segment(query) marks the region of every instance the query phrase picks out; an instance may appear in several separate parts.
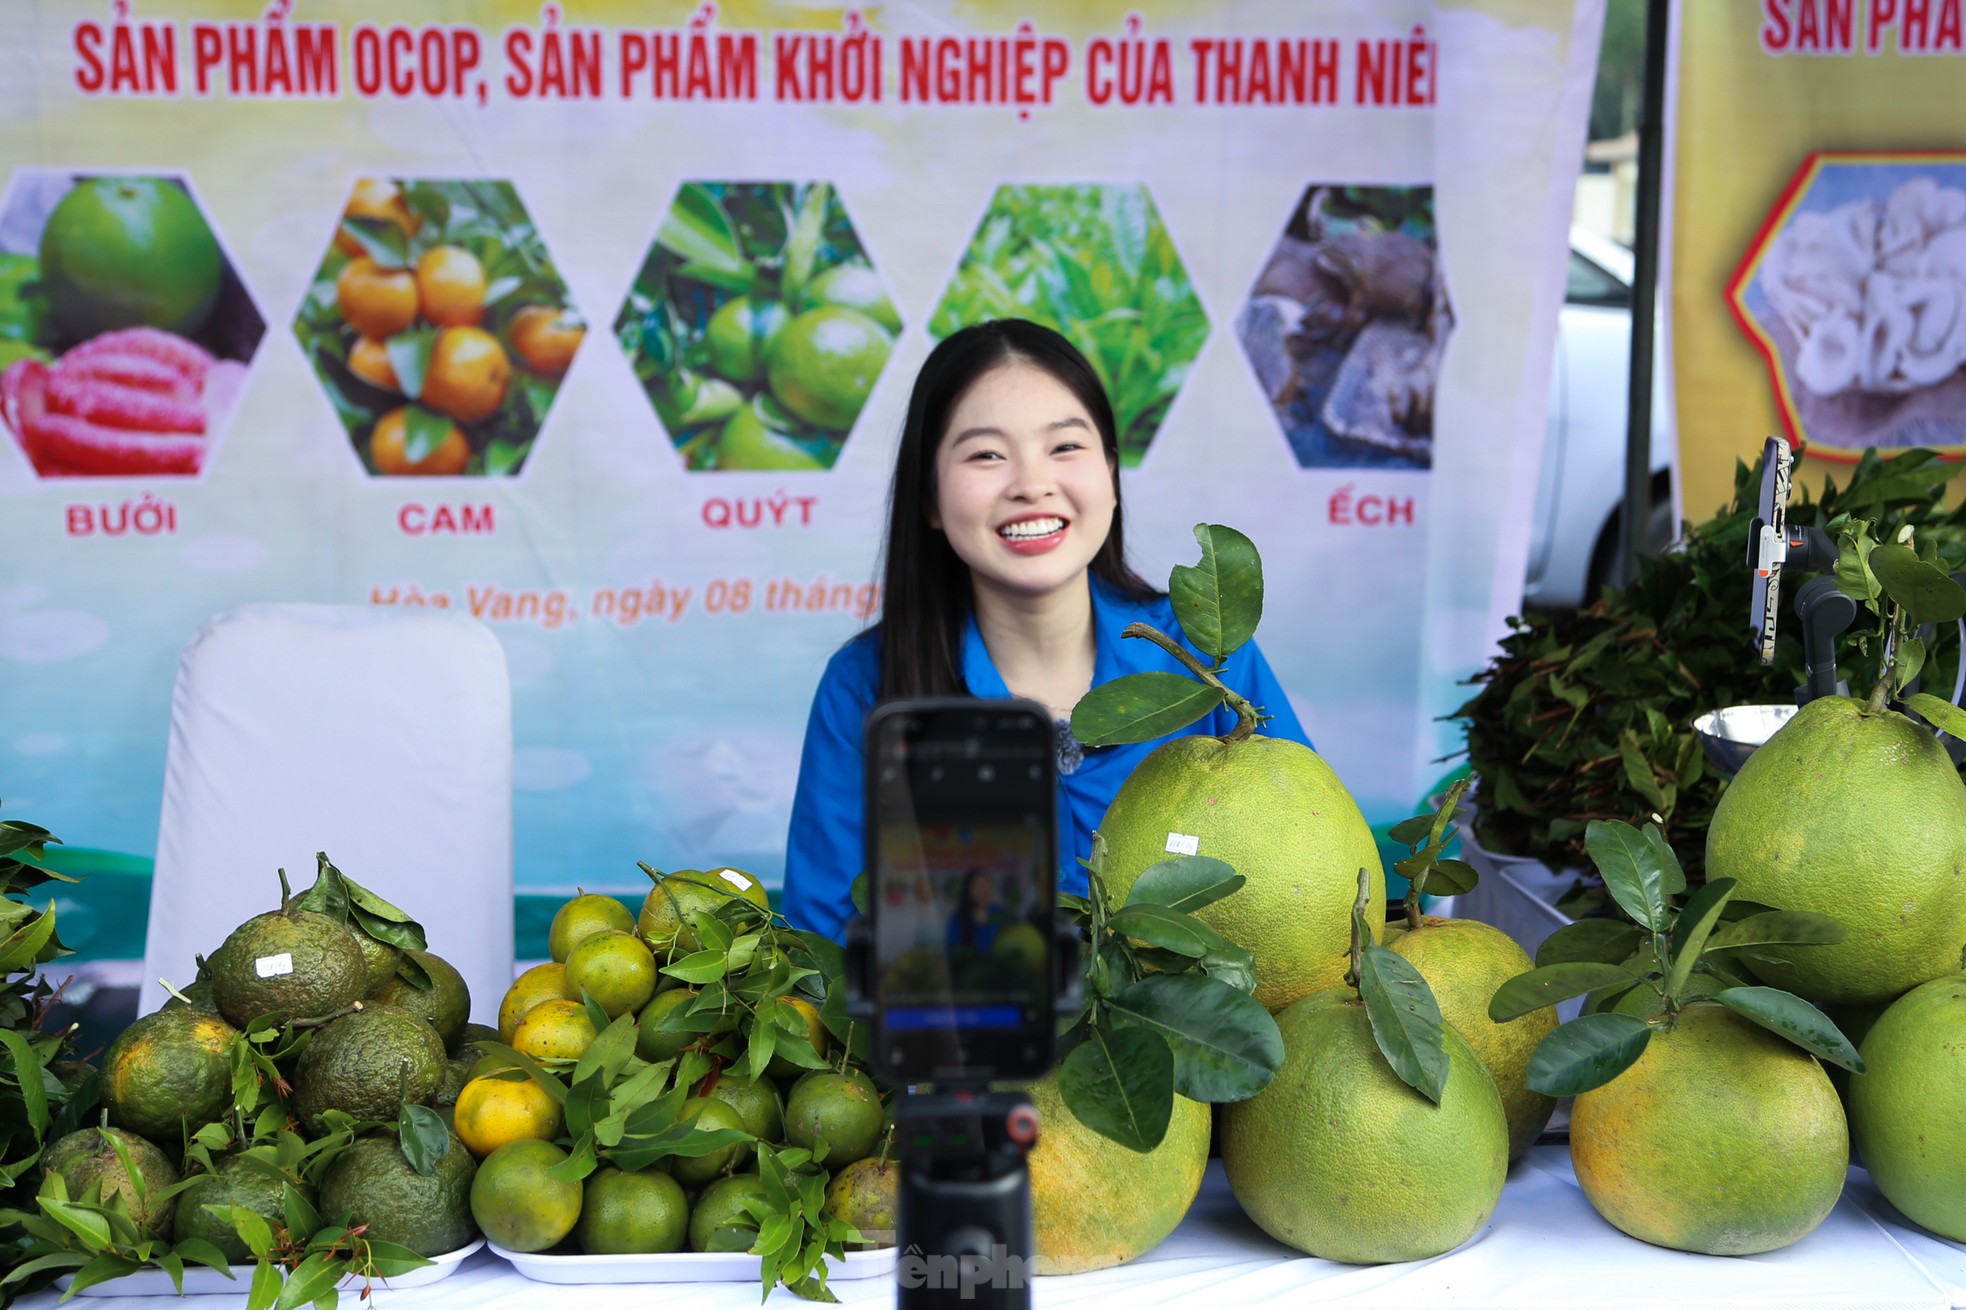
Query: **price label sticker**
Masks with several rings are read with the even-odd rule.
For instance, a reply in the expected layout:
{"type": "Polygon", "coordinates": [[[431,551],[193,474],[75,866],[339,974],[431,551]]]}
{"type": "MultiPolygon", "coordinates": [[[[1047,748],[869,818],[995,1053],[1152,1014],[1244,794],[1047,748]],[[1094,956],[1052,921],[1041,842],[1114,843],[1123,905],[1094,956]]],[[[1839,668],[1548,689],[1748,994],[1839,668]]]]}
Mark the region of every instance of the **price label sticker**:
{"type": "Polygon", "coordinates": [[[1167,853],[1179,855],[1194,855],[1198,853],[1199,840],[1198,836],[1170,832],[1167,837],[1164,849],[1167,853]]]}
{"type": "Polygon", "coordinates": [[[292,953],[279,953],[257,958],[254,963],[257,976],[261,978],[268,978],[288,975],[294,972],[292,953]]]}
{"type": "Polygon", "coordinates": [[[726,868],[719,870],[719,876],[741,894],[749,885],[750,880],[734,870],[726,868]]]}

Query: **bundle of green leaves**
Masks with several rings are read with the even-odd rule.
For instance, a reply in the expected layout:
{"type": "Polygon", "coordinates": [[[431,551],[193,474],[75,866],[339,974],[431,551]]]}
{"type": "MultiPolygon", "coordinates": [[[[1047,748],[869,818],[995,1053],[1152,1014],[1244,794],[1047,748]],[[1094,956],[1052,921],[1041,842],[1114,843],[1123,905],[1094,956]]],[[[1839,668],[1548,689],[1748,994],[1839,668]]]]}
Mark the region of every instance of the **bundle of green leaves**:
{"type": "MultiPolygon", "coordinates": [[[[1478,779],[1475,835],[1489,851],[1540,859],[1554,867],[1586,866],[1585,833],[1591,821],[1655,823],[1685,858],[1688,875],[1697,883],[1704,877],[1704,838],[1725,781],[1710,770],[1691,724],[1701,713],[1738,704],[1788,704],[1803,676],[1802,647],[1786,612],[1772,666],[1761,666],[1749,645],[1750,575],[1746,560],[1761,475],[1760,461],[1737,467],[1733,498],[1717,517],[1689,527],[1670,553],[1640,560],[1636,581],[1573,613],[1513,617],[1499,654],[1471,680],[1481,689],[1450,716],[1466,724],[1468,758],[1478,779]]],[[[1872,520],[1874,540],[1891,542],[1905,525],[1944,568],[1966,567],[1966,509],[1943,504],[1944,487],[1962,466],[1922,449],[1889,456],[1869,452],[1840,479],[1828,479],[1813,500],[1802,487],[1788,514],[1790,524],[1820,527],[1834,538],[1854,520],[1872,520]]],[[[1851,639],[1840,652],[1849,685],[1868,687],[1879,680],[1883,643],[1851,639]]],[[[1957,639],[1941,628],[1923,659],[1925,685],[1951,687],[1959,656],[1957,639]]]]}

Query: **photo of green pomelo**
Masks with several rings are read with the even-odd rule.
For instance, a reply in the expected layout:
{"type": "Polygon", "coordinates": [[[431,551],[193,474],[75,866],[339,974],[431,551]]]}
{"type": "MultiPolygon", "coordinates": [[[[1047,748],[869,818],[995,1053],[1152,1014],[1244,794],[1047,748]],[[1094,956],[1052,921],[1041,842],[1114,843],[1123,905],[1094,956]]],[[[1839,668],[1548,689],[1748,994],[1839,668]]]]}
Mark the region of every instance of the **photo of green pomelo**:
{"type": "Polygon", "coordinates": [[[1966,790],[1945,749],[1931,732],[1892,710],[1874,714],[1852,698],[1830,696],[1811,701],[1750,756],[1716,806],[1706,841],[1707,877],[1737,879],[1736,897],[1792,911],[1812,911],[1838,918],[1849,930],[1843,943],[1784,949],[1785,963],[1749,962],[1764,982],[1814,1001],[1837,1003],[1888,1001],[1927,981],[1958,971],[1966,944],[1966,790]]]}
{"type": "Polygon", "coordinates": [[[1143,871],[1179,850],[1224,861],[1247,880],[1236,894],[1196,910],[1196,918],[1255,955],[1258,1000],[1274,1012],[1311,993],[1339,984],[1347,970],[1352,911],[1361,867],[1371,874],[1367,922],[1377,937],[1385,921],[1385,873],[1372,831],[1342,782],[1323,759],[1298,742],[1259,736],[1235,743],[1208,736],[1178,738],[1155,749],[1123,784],[1099,826],[1107,847],[1103,876],[1109,893],[1120,904],[1143,871]]]}
{"type": "Polygon", "coordinates": [[[1208,1158],[1211,1129],[1210,1106],[1177,1095],[1162,1143],[1147,1153],[1136,1152],[1084,1126],[1065,1105],[1055,1073],[1026,1087],[1043,1128],[1029,1156],[1035,1272],[1042,1274],[1070,1274],[1109,1268],[1128,1262],[1157,1246],[1181,1223],[1198,1192],[1208,1158]]]}
{"type": "Polygon", "coordinates": [[[1891,1005],[1871,1027],[1860,1048],[1867,1072],[1850,1076],[1848,1102],[1853,1143],[1880,1192],[1912,1221],[1953,1242],[1966,1242],[1966,972],[1925,983],[1891,1005]]]}
{"type": "Polygon", "coordinates": [[[1286,1055],[1273,1081],[1253,1098],[1223,1107],[1222,1160],[1235,1197],[1255,1224],[1283,1243],[1318,1257],[1357,1265],[1424,1259],[1454,1249],[1482,1230],[1499,1201],[1508,1165],[1509,1131],[1500,1096],[1478,1055],[1451,1025],[1441,1026],[1449,1073],[1438,1105],[1399,1079],[1380,1052],[1365,1010],[1348,988],[1302,999],[1277,1016],[1286,1055]]]}
{"type": "Polygon", "coordinates": [[[104,177],[83,178],[58,202],[44,224],[39,243],[42,283],[57,321],[68,338],[77,342],[120,328],[147,326],[186,336],[196,334],[210,316],[223,285],[225,257],[203,215],[184,188],[163,177],[104,177]]]}
{"type": "Polygon", "coordinates": [[[1719,1004],[1701,1002],[1680,1011],[1671,1027],[1655,1029],[1639,1061],[1605,1085],[1577,1096],[1571,1118],[1571,1156],[1579,1184],[1598,1213],[1621,1231],[1654,1245],[1712,1255],[1747,1255],[1778,1249],[1804,1238],[1827,1218],[1843,1188],[1850,1144],[1842,1107],[1819,1062],[1806,1051],[1719,1004]]]}
{"type": "Polygon", "coordinates": [[[1554,1008],[1547,1006],[1503,1024],[1488,1018],[1488,1003],[1502,983],[1534,968],[1534,962],[1512,938],[1494,926],[1476,920],[1423,916],[1420,929],[1400,932],[1394,940],[1389,923],[1387,945],[1413,965],[1432,990],[1443,1019],[1467,1039],[1497,1084],[1509,1126],[1509,1160],[1519,1159],[1544,1131],[1555,1109],[1555,1099],[1527,1088],[1529,1061],[1539,1043],[1558,1025],[1554,1008]]]}

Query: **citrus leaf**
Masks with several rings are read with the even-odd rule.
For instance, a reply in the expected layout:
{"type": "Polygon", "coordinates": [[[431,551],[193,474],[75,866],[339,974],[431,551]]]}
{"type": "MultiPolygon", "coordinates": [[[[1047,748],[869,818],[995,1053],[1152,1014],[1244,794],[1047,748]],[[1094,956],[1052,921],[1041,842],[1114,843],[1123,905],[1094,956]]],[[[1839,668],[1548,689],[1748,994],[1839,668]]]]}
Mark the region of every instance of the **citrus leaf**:
{"type": "MultiPolygon", "coordinates": [[[[1658,859],[1663,880],[1663,888],[1667,896],[1679,895],[1686,892],[1688,885],[1681,863],[1657,824],[1648,823],[1639,831],[1658,859]]],[[[1693,745],[1689,738],[1688,745],[1693,745]]]]}
{"type": "Polygon", "coordinates": [[[4,1045],[11,1060],[15,1079],[35,1141],[44,1141],[49,1123],[47,1093],[42,1064],[20,1033],[10,1028],[0,1027],[0,1045],[4,1045]]]}
{"type": "Polygon", "coordinates": [[[1592,820],[1586,830],[1586,847],[1612,897],[1638,925],[1656,933],[1666,931],[1669,913],[1665,888],[1666,877],[1655,848],[1636,828],[1619,821],[1592,820]]]}
{"type": "Polygon", "coordinates": [[[1169,594],[1183,633],[1218,665],[1251,638],[1261,616],[1263,584],[1260,557],[1253,543],[1238,531],[1221,525],[1197,524],[1193,532],[1203,551],[1198,566],[1175,565],[1170,573],[1169,594]]]}
{"type": "Polygon", "coordinates": [[[1708,939],[1706,949],[1709,954],[1718,951],[1769,945],[1829,945],[1846,940],[1848,929],[1844,923],[1829,916],[1807,911],[1766,910],[1720,926],[1708,939]]]}
{"type": "Polygon", "coordinates": [[[420,400],[437,334],[435,328],[425,327],[406,331],[389,338],[385,344],[386,353],[402,394],[412,401],[420,400]]]}
{"type": "Polygon", "coordinates": [[[433,1266],[435,1262],[399,1244],[365,1238],[367,1247],[367,1268],[375,1277],[390,1278],[421,1268],[433,1266]]]}
{"type": "Polygon", "coordinates": [[[42,1211],[82,1239],[86,1248],[92,1251],[100,1251],[109,1245],[111,1237],[110,1225],[105,1217],[70,1201],[58,1200],[46,1194],[36,1198],[42,1211]]]}
{"type": "Polygon", "coordinates": [[[1545,939],[1536,952],[1535,964],[1539,966],[1583,962],[1619,964],[1628,959],[1644,942],[1644,934],[1634,925],[1609,918],[1587,918],[1565,925],[1545,939]]]}
{"type": "Polygon", "coordinates": [[[576,1063],[569,1082],[576,1083],[599,1071],[603,1083],[611,1081],[623,1070],[634,1053],[637,1037],[636,1015],[631,1011],[616,1017],[604,1027],[576,1063]]]}
{"type": "Polygon", "coordinates": [[[1868,560],[1870,570],[1885,593],[1902,608],[1913,624],[1950,623],[1966,614],[1966,591],[1941,568],[1919,558],[1915,550],[1909,546],[1894,543],[1878,545],[1870,553],[1868,560]]]}
{"type": "Polygon", "coordinates": [[[1892,676],[1893,680],[1891,691],[1895,696],[1917,679],[1925,664],[1927,653],[1924,643],[1917,639],[1907,637],[1899,643],[1892,676]]]}
{"type": "Polygon", "coordinates": [[[1367,944],[1361,951],[1358,984],[1377,1047],[1402,1081],[1438,1105],[1449,1073],[1438,1005],[1424,979],[1405,958],[1386,948],[1367,944]]]}
{"type": "Polygon", "coordinates": [[[399,270],[407,267],[408,240],[402,228],[392,219],[366,216],[348,215],[341,220],[339,231],[358,244],[364,253],[382,269],[399,270]]]}
{"type": "Polygon", "coordinates": [[[189,1238],[174,1245],[173,1253],[183,1260],[202,1265],[223,1273],[227,1278],[236,1280],[226,1255],[210,1242],[200,1238],[189,1238]]]}
{"type": "Polygon", "coordinates": [[[1663,985],[1664,995],[1676,1000],[1719,923],[1725,906],[1737,884],[1733,878],[1719,878],[1707,882],[1691,896],[1677,918],[1671,940],[1671,960],[1663,985]]]}
{"type": "Polygon", "coordinates": [[[1126,905],[1150,903],[1179,911],[1190,912],[1228,896],[1241,888],[1247,880],[1225,862],[1205,856],[1193,855],[1175,857],[1149,866],[1135,882],[1126,897],[1126,905]]]}
{"type": "Polygon", "coordinates": [[[1540,966],[1510,979],[1496,990],[1488,1005],[1488,1016],[1495,1022],[1508,1022],[1542,1008],[1582,995],[1616,986],[1629,988],[1644,981],[1639,974],[1623,966],[1592,961],[1576,961],[1540,966]]]}
{"type": "Polygon", "coordinates": [[[817,183],[810,186],[804,195],[784,248],[784,262],[780,278],[780,291],[785,303],[796,304],[813,272],[823,238],[826,215],[831,189],[829,184],[817,183]]]}
{"type": "Polygon", "coordinates": [[[323,1252],[315,1252],[308,1255],[288,1276],[274,1304],[274,1310],[293,1310],[321,1299],[332,1292],[346,1270],[344,1263],[323,1252]]]}
{"type": "Polygon", "coordinates": [[[1727,988],[1711,998],[1815,1055],[1854,1073],[1865,1073],[1865,1065],[1859,1053],[1831,1019],[1816,1007],[1786,991],[1763,986],[1727,988]]]}
{"type": "Polygon", "coordinates": [[[437,1164],[451,1148],[450,1132],[443,1120],[435,1111],[423,1105],[409,1104],[402,1108],[398,1132],[400,1146],[405,1159],[416,1173],[426,1177],[433,1176],[437,1164]]]}
{"type": "Polygon", "coordinates": [[[698,951],[662,968],[662,972],[688,983],[700,985],[723,979],[728,969],[728,958],[721,951],[698,951]]]}
{"type": "Polygon", "coordinates": [[[1193,973],[1151,976],[1130,984],[1109,1002],[1117,1024],[1148,1028],[1160,1036],[1173,1054],[1174,1089],[1189,1099],[1214,1103],[1245,1100],[1270,1083],[1283,1058],[1282,1038],[1274,1020],[1255,998],[1220,980],[1193,973]]]}
{"type": "Polygon", "coordinates": [[[271,1310],[283,1286],[282,1267],[269,1261],[256,1262],[248,1296],[247,1310],[271,1310]]]}
{"type": "Polygon", "coordinates": [[[1966,740],[1966,711],[1948,701],[1929,693],[1919,692],[1905,698],[1905,705],[1916,712],[1936,729],[1961,740],[1966,740]]]}
{"type": "Polygon", "coordinates": [[[1157,1146],[1164,1137],[1172,1113],[1174,1086],[1174,1056],[1166,1040],[1153,1030],[1139,1027],[1094,1028],[1059,1068],[1060,1094],[1070,1112],[1084,1125],[1133,1151],[1145,1153],[1157,1146]]]}
{"type": "Polygon", "coordinates": [[[550,1167],[546,1172],[547,1176],[559,1182],[579,1183],[591,1174],[598,1166],[595,1140],[592,1131],[584,1131],[576,1136],[567,1158],[550,1167]]]}
{"type": "Polygon", "coordinates": [[[446,439],[451,429],[451,420],[446,416],[415,402],[405,408],[405,440],[404,459],[411,465],[419,464],[433,454],[446,439]]]}
{"type": "Polygon", "coordinates": [[[1160,670],[1124,675],[1091,690],[1075,704],[1071,719],[1072,734],[1087,747],[1145,742],[1175,732],[1201,719],[1224,701],[1222,688],[1209,686],[1183,675],[1160,670]]]}
{"type": "Polygon", "coordinates": [[[1423,814],[1403,820],[1391,827],[1388,831],[1389,838],[1400,845],[1413,846],[1420,844],[1432,831],[1435,816],[1431,814],[1423,814]]]}
{"type": "Polygon", "coordinates": [[[1529,1062],[1527,1084],[1532,1090],[1559,1097],[1576,1095],[1607,1084],[1639,1059],[1652,1035],[1650,1024],[1636,1016],[1614,1013],[1585,1015],[1557,1027],[1539,1043],[1529,1062]]]}
{"type": "Polygon", "coordinates": [[[118,1277],[137,1272],[141,1267],[141,1263],[113,1253],[101,1253],[82,1265],[71,1278],[71,1282],[64,1296],[79,1293],[85,1289],[118,1277]]]}
{"type": "Polygon", "coordinates": [[[1463,895],[1474,890],[1479,880],[1479,874],[1473,866],[1460,859],[1447,858],[1434,860],[1420,885],[1425,894],[1441,896],[1463,895]]]}
{"type": "Polygon", "coordinates": [[[1108,919],[1108,927],[1114,933],[1197,960],[1223,939],[1187,914],[1151,903],[1125,905],[1108,919]]]}
{"type": "Polygon", "coordinates": [[[691,264],[702,265],[734,276],[751,270],[750,262],[744,258],[738,236],[729,218],[708,189],[696,182],[683,185],[655,238],[658,245],[691,264]]]}

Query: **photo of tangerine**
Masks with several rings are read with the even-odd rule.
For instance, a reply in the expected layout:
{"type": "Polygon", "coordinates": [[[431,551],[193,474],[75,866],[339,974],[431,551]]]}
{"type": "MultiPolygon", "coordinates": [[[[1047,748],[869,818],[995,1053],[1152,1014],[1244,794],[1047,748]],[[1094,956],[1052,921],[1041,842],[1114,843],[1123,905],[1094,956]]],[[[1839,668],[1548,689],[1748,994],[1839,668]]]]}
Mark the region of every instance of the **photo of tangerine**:
{"type": "Polygon", "coordinates": [[[247,364],[265,331],[263,320],[229,262],[199,205],[180,178],[151,175],[72,174],[61,170],[29,169],[17,172],[0,207],[0,420],[40,477],[197,475],[207,466],[211,444],[227,424],[243,387],[247,364]]]}
{"type": "Polygon", "coordinates": [[[662,424],[690,470],[818,471],[833,467],[893,348],[902,321],[830,184],[689,182],[673,202],[613,327],[662,424]]]}
{"type": "Polygon", "coordinates": [[[376,476],[505,476],[520,472],[586,333],[585,323],[568,301],[567,289],[515,189],[506,181],[367,178],[357,180],[293,328],[366,470],[376,476]]]}

